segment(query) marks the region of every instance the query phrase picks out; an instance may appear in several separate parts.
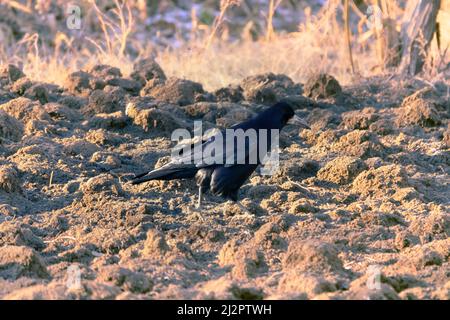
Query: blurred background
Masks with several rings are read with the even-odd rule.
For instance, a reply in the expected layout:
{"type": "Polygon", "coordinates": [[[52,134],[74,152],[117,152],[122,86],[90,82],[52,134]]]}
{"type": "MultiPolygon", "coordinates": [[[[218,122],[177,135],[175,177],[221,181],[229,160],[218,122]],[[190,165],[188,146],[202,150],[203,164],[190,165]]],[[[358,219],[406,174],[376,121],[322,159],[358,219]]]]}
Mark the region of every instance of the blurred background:
{"type": "MultiPolygon", "coordinates": [[[[61,84],[69,73],[101,63],[119,67],[125,75],[131,72],[134,60],[144,57],[154,57],[168,75],[191,79],[202,83],[208,91],[238,82],[246,76],[267,72],[286,74],[295,81],[302,82],[313,73],[320,72],[332,73],[342,84],[350,84],[364,77],[394,74],[398,72],[402,57],[402,38],[410,17],[409,8],[421,1],[381,0],[301,0],[208,0],[202,1],[186,0],[138,1],[106,0],[91,1],[29,0],[0,0],[0,63],[13,63],[19,65],[32,80],[61,84]]],[[[449,59],[450,1],[441,0],[436,20],[439,31],[421,42],[424,58],[420,76],[426,79],[442,78],[448,75],[449,59]]]]}

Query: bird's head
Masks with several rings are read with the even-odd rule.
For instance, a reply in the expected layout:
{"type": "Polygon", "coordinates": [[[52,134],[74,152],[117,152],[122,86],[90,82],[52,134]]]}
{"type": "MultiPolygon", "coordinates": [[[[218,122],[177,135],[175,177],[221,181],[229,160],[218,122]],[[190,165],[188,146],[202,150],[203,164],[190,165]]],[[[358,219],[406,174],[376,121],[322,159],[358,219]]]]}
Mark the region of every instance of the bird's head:
{"type": "Polygon", "coordinates": [[[301,128],[305,128],[310,129],[308,125],[305,120],[301,119],[300,117],[296,115],[292,107],[286,102],[282,101],[272,106],[266,110],[266,116],[272,123],[276,123],[276,127],[281,128],[288,124],[292,124],[297,126],[301,128]]]}

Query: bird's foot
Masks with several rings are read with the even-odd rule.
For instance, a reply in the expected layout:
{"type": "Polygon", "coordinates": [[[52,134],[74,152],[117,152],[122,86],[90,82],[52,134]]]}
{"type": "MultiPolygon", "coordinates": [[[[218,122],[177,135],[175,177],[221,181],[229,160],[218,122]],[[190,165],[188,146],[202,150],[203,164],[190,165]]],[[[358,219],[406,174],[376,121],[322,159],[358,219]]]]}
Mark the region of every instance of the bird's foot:
{"type": "Polygon", "coordinates": [[[203,208],[202,206],[198,206],[194,207],[190,206],[189,209],[189,213],[188,217],[189,219],[194,218],[197,220],[204,222],[206,221],[203,215],[202,214],[203,208]]]}

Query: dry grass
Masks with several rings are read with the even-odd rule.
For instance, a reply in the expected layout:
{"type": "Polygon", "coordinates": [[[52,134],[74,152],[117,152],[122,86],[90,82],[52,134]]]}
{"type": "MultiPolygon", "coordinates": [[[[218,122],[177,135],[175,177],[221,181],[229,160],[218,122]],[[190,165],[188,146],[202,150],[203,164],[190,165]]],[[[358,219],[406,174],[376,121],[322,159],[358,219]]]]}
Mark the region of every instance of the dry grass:
{"type": "MultiPolygon", "coordinates": [[[[32,80],[53,83],[62,85],[68,74],[80,69],[88,69],[94,65],[101,63],[119,67],[125,75],[131,74],[133,62],[125,53],[130,40],[129,36],[134,27],[134,22],[131,8],[126,0],[114,0],[115,7],[110,12],[110,16],[104,14],[95,3],[84,3],[84,11],[90,12],[83,22],[87,25],[96,24],[100,26],[100,32],[92,32],[92,36],[83,35],[82,39],[77,39],[57,30],[50,46],[43,40],[38,32],[28,33],[19,41],[7,47],[3,46],[0,50],[0,62],[9,62],[21,65],[26,75],[32,80]]],[[[27,12],[25,6],[22,11],[27,12]]],[[[14,2],[13,7],[18,7],[14,2]]]]}
{"type": "MultiPolygon", "coordinates": [[[[342,21],[344,10],[341,0],[331,0],[315,15],[311,15],[311,9],[306,8],[304,13],[305,19],[296,32],[280,35],[273,26],[273,17],[282,0],[271,0],[267,14],[266,29],[256,40],[247,35],[252,23],[250,21],[238,41],[230,41],[226,36],[229,25],[226,19],[227,12],[232,5],[240,5],[240,1],[222,0],[220,4],[220,11],[211,26],[201,24],[196,18],[196,12],[192,11],[192,35],[191,40],[176,48],[163,48],[154,46],[151,41],[143,41],[135,36],[136,26],[135,19],[142,15],[142,3],[136,2],[115,0],[115,8],[106,15],[101,6],[91,3],[84,3],[84,11],[88,12],[83,23],[97,26],[92,35],[79,39],[57,31],[52,47],[41,43],[38,33],[28,33],[18,44],[0,40],[0,62],[12,62],[21,64],[25,72],[31,79],[61,84],[70,72],[99,63],[120,67],[125,76],[132,70],[133,60],[138,56],[154,55],[168,75],[191,79],[203,83],[206,89],[213,90],[231,83],[237,83],[247,76],[267,72],[282,73],[291,77],[294,81],[303,82],[311,74],[317,72],[327,72],[332,74],[344,84],[349,84],[360,78],[387,73],[393,71],[384,67],[386,52],[380,53],[383,43],[379,33],[367,27],[368,20],[364,13],[359,11],[350,0],[350,23],[354,31],[348,35],[350,41],[354,72],[349,61],[349,47],[345,39],[346,31],[342,21]]],[[[449,52],[443,48],[439,50],[433,42],[422,77],[442,77],[440,73],[449,57],[449,52]]],[[[400,18],[403,13],[396,1],[390,1],[384,21],[389,21],[389,26],[384,25],[385,31],[399,30],[400,18]]],[[[5,1],[14,7],[20,7],[25,12],[31,8],[17,1],[5,1]]],[[[450,28],[441,23],[441,34],[450,28]]],[[[387,7],[386,1],[381,2],[387,7]]]]}
{"type": "MultiPolygon", "coordinates": [[[[270,42],[265,37],[258,41],[243,40],[232,44],[220,41],[216,41],[213,46],[206,48],[192,43],[189,50],[173,50],[160,52],[157,57],[164,69],[170,74],[203,82],[207,88],[212,89],[238,82],[245,76],[268,72],[281,73],[286,74],[296,81],[302,82],[311,74],[317,72],[329,72],[345,83],[350,83],[356,78],[351,74],[348,60],[347,45],[343,37],[335,35],[344,33],[343,27],[339,22],[337,13],[341,8],[339,2],[333,1],[314,17],[306,11],[306,20],[299,28],[298,32],[280,36],[270,32],[270,42]]],[[[374,73],[370,70],[378,64],[374,44],[366,43],[353,49],[357,73],[356,77],[361,76],[369,76],[374,73]]]]}

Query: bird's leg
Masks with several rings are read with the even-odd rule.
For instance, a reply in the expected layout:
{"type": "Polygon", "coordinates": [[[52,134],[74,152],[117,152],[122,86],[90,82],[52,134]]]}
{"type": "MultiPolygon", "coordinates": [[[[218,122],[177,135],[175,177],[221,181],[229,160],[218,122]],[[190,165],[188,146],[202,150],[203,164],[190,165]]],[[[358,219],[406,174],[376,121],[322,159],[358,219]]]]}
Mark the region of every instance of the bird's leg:
{"type": "Polygon", "coordinates": [[[197,209],[201,209],[202,207],[202,201],[203,195],[202,188],[200,185],[199,189],[198,200],[197,205],[197,209]]]}
{"type": "Polygon", "coordinates": [[[202,205],[203,191],[201,185],[199,188],[199,192],[197,204],[195,208],[193,207],[191,207],[192,214],[190,215],[194,217],[195,217],[199,220],[204,222],[205,220],[201,212],[202,210],[202,205]]]}

